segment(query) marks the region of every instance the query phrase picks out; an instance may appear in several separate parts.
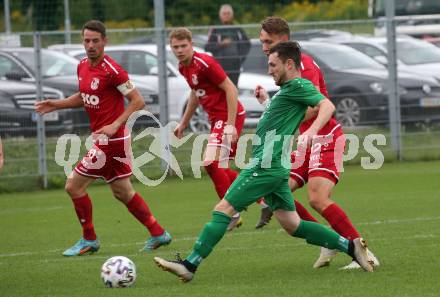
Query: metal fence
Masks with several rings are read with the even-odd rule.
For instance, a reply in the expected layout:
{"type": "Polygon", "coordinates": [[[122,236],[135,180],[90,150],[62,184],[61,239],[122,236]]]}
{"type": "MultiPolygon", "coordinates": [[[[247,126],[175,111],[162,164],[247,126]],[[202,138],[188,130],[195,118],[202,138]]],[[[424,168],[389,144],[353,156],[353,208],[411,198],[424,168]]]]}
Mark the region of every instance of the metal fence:
{"type": "MultiPolygon", "coordinates": [[[[291,23],[293,38],[299,40],[304,52],[314,57],[324,72],[330,98],[337,107],[336,117],[343,123],[345,132],[353,136],[346,146],[355,145],[355,137],[361,149],[355,156],[346,156],[347,162],[359,162],[361,158],[370,156],[364,145],[370,134],[384,134],[388,143],[379,147],[387,160],[423,160],[440,158],[439,147],[440,91],[439,78],[431,74],[404,72],[397,68],[395,42],[388,45],[387,69],[374,60],[353,55],[365,63],[364,68],[350,67],[351,47],[345,47],[335,41],[374,33],[375,20],[326,22],[291,23]],[[374,69],[368,70],[367,63],[374,69]]],[[[56,185],[62,185],[65,175],[64,169],[55,158],[56,144],[60,136],[67,133],[79,135],[81,142],[80,153],[86,153],[85,143],[89,133],[87,116],[83,110],[66,110],[53,113],[41,118],[34,113],[33,105],[37,98],[62,98],[76,92],[76,77],[62,74],[51,77],[44,71],[55,71],[59,64],[48,70],[46,66],[50,61],[45,57],[45,48],[52,48],[56,53],[80,58],[84,53],[80,44],[80,31],[51,31],[33,33],[27,32],[15,33],[9,40],[22,48],[30,48],[26,57],[31,57],[34,69],[20,70],[13,67],[24,66],[20,56],[10,47],[0,48],[0,92],[2,96],[0,103],[0,135],[3,141],[5,164],[0,180],[0,191],[56,185]],[[40,58],[34,54],[41,52],[40,58]]],[[[162,118],[162,123],[179,119],[183,112],[189,90],[181,76],[175,72],[176,63],[168,50],[156,52],[157,36],[164,38],[171,28],[161,29],[163,21],[156,24],[158,28],[114,29],[108,30],[109,44],[106,52],[123,65],[136,79],[136,84],[144,96],[153,113],[162,118]],[[165,91],[168,95],[168,100],[163,100],[165,91]]],[[[238,85],[241,100],[247,104],[247,132],[252,132],[263,108],[257,106],[251,92],[256,83],[266,85],[272,92],[276,90],[272,80],[266,73],[266,56],[262,53],[259,39],[260,24],[240,25],[250,39],[250,49],[239,71],[240,79],[238,85]]],[[[178,161],[184,174],[192,173],[190,153],[198,145],[190,141],[178,148],[171,147],[171,151],[178,161]]],[[[205,48],[211,26],[190,27],[193,33],[195,47],[205,48]]],[[[142,170],[152,178],[162,176],[164,160],[157,156],[142,170]]],[[[134,155],[138,156],[148,150],[153,138],[147,137],[142,141],[134,142],[134,155]]],[[[135,136],[147,127],[157,126],[150,118],[136,123],[135,136]]],[[[387,40],[395,38],[391,29],[387,40]]],[[[208,127],[195,123],[193,128],[208,127]]],[[[64,162],[70,157],[67,152],[64,162]]],[[[170,147],[164,144],[164,151],[170,147]]],[[[199,123],[203,123],[203,113],[199,123]]]]}

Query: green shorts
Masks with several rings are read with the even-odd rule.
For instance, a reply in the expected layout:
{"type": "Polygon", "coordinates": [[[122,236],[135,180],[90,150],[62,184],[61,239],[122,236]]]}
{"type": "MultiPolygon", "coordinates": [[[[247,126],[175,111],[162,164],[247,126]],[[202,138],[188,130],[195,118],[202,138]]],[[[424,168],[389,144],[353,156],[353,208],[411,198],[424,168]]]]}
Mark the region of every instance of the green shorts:
{"type": "Polygon", "coordinates": [[[250,205],[256,202],[260,198],[264,197],[266,203],[272,211],[279,209],[290,211],[294,211],[295,208],[291,191],[288,185],[288,177],[276,177],[260,171],[243,170],[229,188],[224,198],[233,206],[236,211],[240,212],[246,209],[250,205]]]}

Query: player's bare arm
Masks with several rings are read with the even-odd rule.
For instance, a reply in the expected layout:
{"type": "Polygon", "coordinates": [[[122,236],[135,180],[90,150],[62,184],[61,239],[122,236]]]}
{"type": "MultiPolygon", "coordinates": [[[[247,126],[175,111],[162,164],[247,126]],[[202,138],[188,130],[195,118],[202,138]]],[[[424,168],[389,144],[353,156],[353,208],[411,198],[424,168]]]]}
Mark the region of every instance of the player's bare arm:
{"type": "Polygon", "coordinates": [[[135,88],[125,95],[125,96],[129,102],[128,106],[120,116],[111,124],[103,127],[93,132],[96,134],[103,134],[109,137],[113,136],[117,131],[122,124],[124,124],[133,112],[143,109],[145,106],[144,100],[142,96],[136,88],[135,88]]]}
{"type": "Polygon", "coordinates": [[[59,109],[74,108],[82,107],[83,105],[83,100],[79,92],[74,94],[67,98],[59,100],[50,99],[41,101],[37,101],[35,104],[35,110],[40,114],[45,114],[59,109]]]}
{"type": "Polygon", "coordinates": [[[185,111],[180,123],[177,126],[174,130],[174,135],[179,139],[183,137],[183,133],[184,131],[188,126],[191,118],[195,112],[199,104],[198,105],[198,100],[195,94],[194,90],[191,90],[190,96],[189,96],[185,111]]]}
{"type": "Polygon", "coordinates": [[[334,104],[327,98],[325,98],[318,103],[316,107],[319,110],[316,118],[310,127],[305,132],[300,135],[299,144],[302,140],[306,139],[305,143],[310,146],[313,136],[317,135],[318,131],[330,120],[335,110],[334,104]]]}
{"type": "Polygon", "coordinates": [[[218,87],[225,91],[227,104],[228,114],[227,123],[224,130],[224,134],[231,135],[232,142],[237,142],[238,138],[237,132],[235,126],[235,122],[237,113],[238,103],[238,93],[237,89],[230,79],[227,77],[223,82],[218,85],[218,87]]]}

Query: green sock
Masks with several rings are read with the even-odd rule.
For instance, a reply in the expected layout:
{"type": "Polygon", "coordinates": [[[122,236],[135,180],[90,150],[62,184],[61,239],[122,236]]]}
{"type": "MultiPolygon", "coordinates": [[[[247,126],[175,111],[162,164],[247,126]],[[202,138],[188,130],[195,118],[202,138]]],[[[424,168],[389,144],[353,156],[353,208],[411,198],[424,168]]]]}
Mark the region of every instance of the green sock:
{"type": "Polygon", "coordinates": [[[300,224],[297,229],[292,236],[305,239],[307,243],[311,244],[316,245],[330,249],[336,249],[343,252],[348,253],[349,244],[349,240],[339,235],[339,234],[323,225],[313,222],[301,220],[300,224]]]}
{"type": "Polygon", "coordinates": [[[231,218],[225,214],[217,211],[212,211],[212,220],[205,225],[194,246],[192,252],[186,259],[187,261],[196,266],[198,266],[202,261],[205,258],[210,254],[215,246],[222,238],[226,232],[228,224],[231,220],[231,218]]]}

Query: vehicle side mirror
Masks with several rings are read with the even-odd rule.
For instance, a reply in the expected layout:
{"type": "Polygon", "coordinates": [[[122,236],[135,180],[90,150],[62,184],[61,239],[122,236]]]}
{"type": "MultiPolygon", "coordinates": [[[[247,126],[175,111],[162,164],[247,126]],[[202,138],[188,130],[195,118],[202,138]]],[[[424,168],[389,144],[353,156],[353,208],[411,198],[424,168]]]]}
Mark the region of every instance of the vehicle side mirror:
{"type": "Polygon", "coordinates": [[[387,57],[386,57],[382,55],[378,55],[380,56],[375,56],[374,59],[378,62],[383,65],[387,65],[388,63],[387,57]]]}
{"type": "Polygon", "coordinates": [[[7,72],[5,75],[6,79],[11,80],[19,81],[25,78],[29,78],[29,76],[24,72],[7,72]]]}

